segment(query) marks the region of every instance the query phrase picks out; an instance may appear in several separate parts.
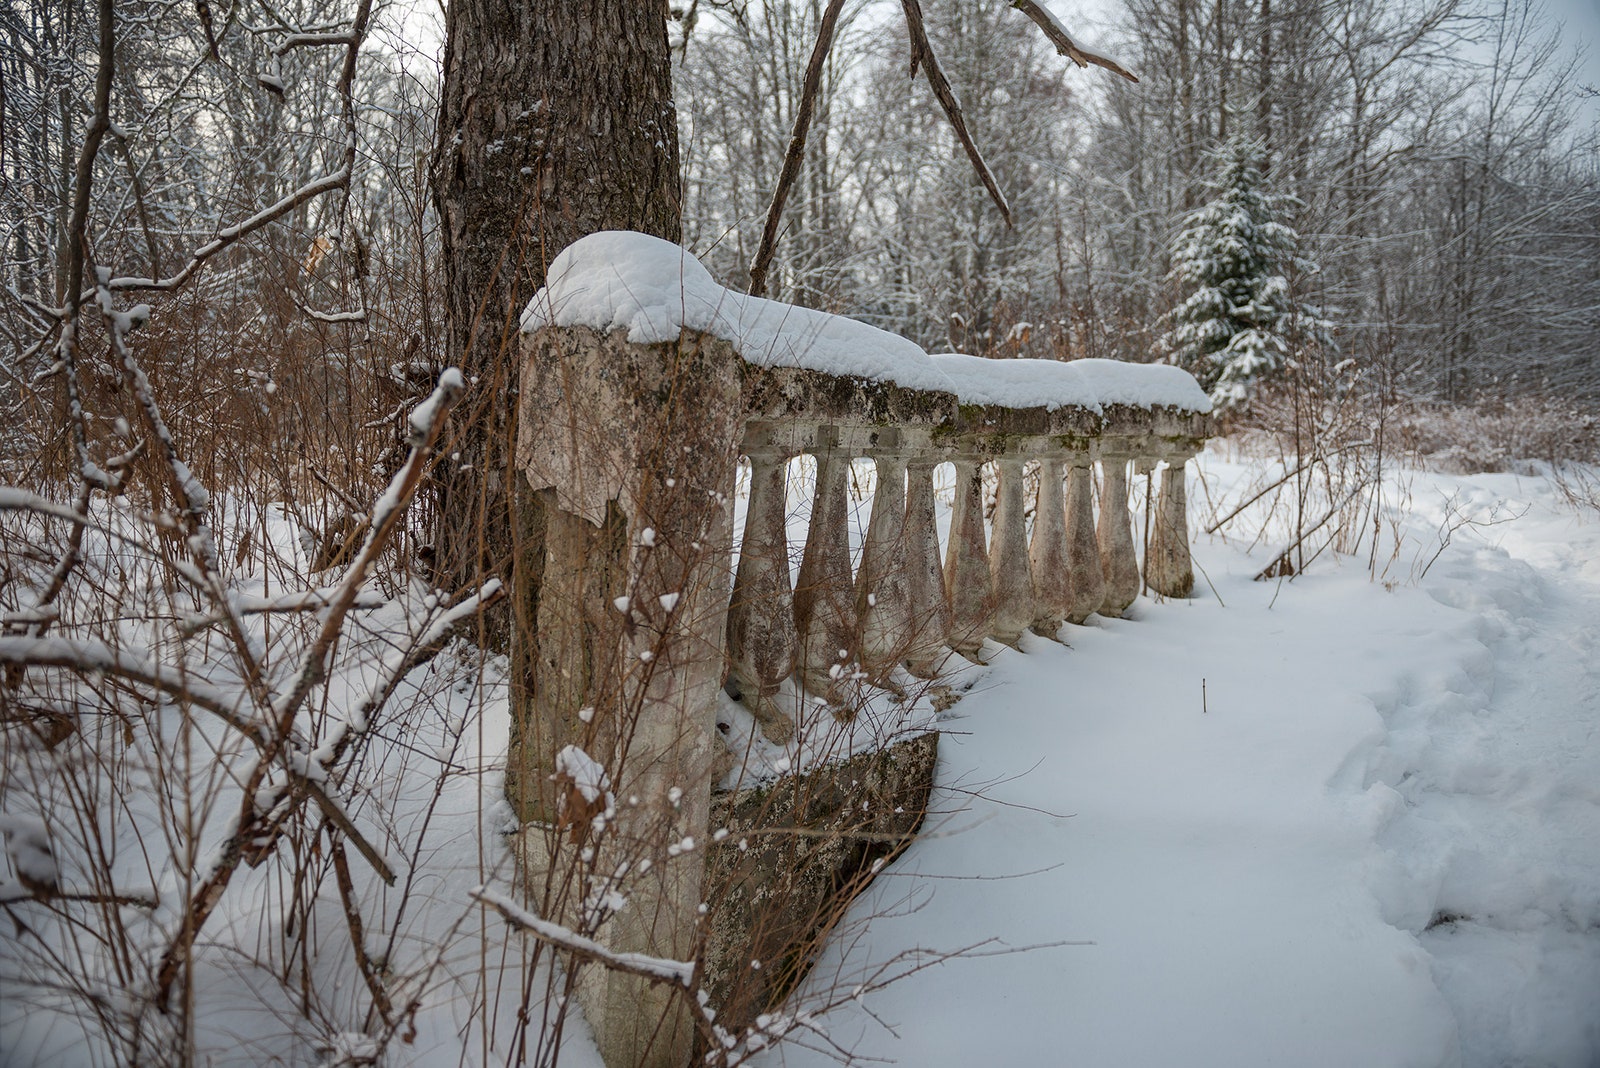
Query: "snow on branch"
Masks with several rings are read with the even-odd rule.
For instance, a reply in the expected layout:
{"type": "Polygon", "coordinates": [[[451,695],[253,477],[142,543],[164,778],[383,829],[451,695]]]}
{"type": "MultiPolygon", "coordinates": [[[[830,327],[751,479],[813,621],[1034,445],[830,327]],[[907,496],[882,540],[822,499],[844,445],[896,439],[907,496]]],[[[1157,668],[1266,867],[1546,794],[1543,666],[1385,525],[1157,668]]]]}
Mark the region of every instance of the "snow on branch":
{"type": "Polygon", "coordinates": [[[203,578],[204,587],[228,624],[229,638],[245,668],[253,696],[263,704],[266,696],[256,649],[251,645],[235,603],[235,596],[222,579],[216,539],[207,516],[211,496],[180,455],[150,383],[128,341],[128,334],[149,319],[149,305],[140,304],[126,311],[117,311],[108,283],[109,269],[99,268],[96,300],[106,325],[112,349],[123,370],[124,377],[156,443],[175,499],[183,502],[183,515],[189,550],[203,578]]]}
{"type": "Polygon", "coordinates": [[[360,42],[353,32],[344,33],[298,33],[287,36],[274,50],[275,54],[282,55],[294,49],[305,47],[336,46],[353,46],[360,42]]]}
{"type": "Polygon", "coordinates": [[[353,712],[334,726],[309,759],[307,774],[320,781],[327,778],[328,770],[336,765],[353,739],[368,729],[372,713],[386,703],[405,676],[437,654],[460,627],[505,596],[504,584],[497,578],[490,580],[478,591],[464,598],[431,620],[412,639],[386,656],[376,682],[353,712]]]}
{"type": "Polygon", "coordinates": [[[188,262],[175,274],[159,279],[132,276],[114,277],[107,282],[108,288],[115,291],[133,290],[170,291],[182,287],[209,259],[305,203],[327,192],[346,187],[353,170],[354,152],[350,151],[338,169],[304,185],[248,218],[218,231],[214,238],[192,253],[188,262]]]}
{"type": "Polygon", "coordinates": [[[151,661],[129,650],[115,649],[101,641],[53,636],[0,636],[0,664],[64,668],[85,675],[111,675],[152,688],[212,713],[259,744],[262,739],[260,725],[239,711],[237,703],[195,676],[151,661]]]}
{"type": "Polygon", "coordinates": [[[292,687],[273,703],[273,713],[281,728],[289,724],[312,686],[323,678],[331,651],[343,628],[345,617],[356,603],[361,587],[419,485],[432,445],[441,430],[445,417],[461,396],[465,383],[460,371],[450,367],[442,373],[436,390],[410,415],[410,454],[372,509],[372,516],[364,543],[329,600],[328,611],[318,635],[306,653],[292,687]]]}
{"type": "Polygon", "coordinates": [[[351,720],[351,730],[364,731],[370,713],[385,703],[401,680],[415,668],[436,654],[461,626],[504,597],[506,592],[500,578],[488,580],[476,593],[468,596],[438,616],[406,648],[393,653],[385,663],[379,681],[360,705],[351,720]]]}
{"type": "MultiPolygon", "coordinates": [[[[104,285],[112,291],[138,290],[169,291],[182,287],[211,259],[228,248],[311,200],[333,190],[348,188],[355,167],[357,145],[353,91],[357,57],[367,33],[372,4],[370,0],[361,0],[348,30],[341,33],[290,34],[274,54],[275,59],[291,48],[326,45],[343,45],[346,51],[337,89],[341,105],[341,117],[345,132],[343,158],[334,170],[301,186],[270,205],[241,221],[219,230],[212,239],[191,253],[188,261],[174,274],[161,278],[126,276],[110,278],[104,285]]],[[[257,78],[263,85],[280,94],[284,88],[281,76],[272,74],[257,78]]]]}
{"type": "MultiPolygon", "coordinates": [[[[239,712],[238,703],[194,675],[153,662],[128,650],[116,649],[101,641],[53,636],[0,636],[0,665],[24,667],[57,667],[83,675],[107,675],[146,686],[214,715],[252,741],[259,748],[270,751],[271,742],[262,724],[239,712]]],[[[304,762],[290,753],[285,761],[299,788],[312,798],[332,824],[340,828],[386,882],[393,884],[395,877],[389,864],[355,827],[339,803],[319,783],[317,774],[304,762]]]]}
{"type": "Polygon", "coordinates": [[[1073,39],[1062,24],[1051,11],[1033,0],[1008,0],[1010,6],[1022,13],[1038,25],[1055,46],[1059,54],[1065,56],[1082,68],[1091,65],[1099,66],[1134,82],[1139,82],[1138,77],[1113,59],[1084,49],[1073,39]]]}
{"type": "Polygon", "coordinates": [[[186,923],[164,952],[155,979],[156,1001],[164,1007],[187,958],[189,939],[202,928],[220,902],[241,861],[263,857],[276,848],[297,801],[282,809],[283,791],[272,788],[267,777],[273,763],[282,759],[306,794],[316,799],[330,822],[356,847],[385,881],[393,885],[396,877],[386,860],[359,833],[349,817],[319,784],[327,777],[327,766],[315,755],[293,747],[294,719],[313,687],[324,678],[335,645],[343,633],[345,619],[358,600],[360,590],[419,485],[428,458],[448,414],[463,393],[465,383],[458,369],[448,368],[441,376],[437,389],[418,409],[427,419],[421,426],[413,414],[410,455],[375,505],[363,545],[331,597],[322,625],[301,661],[288,689],[270,701],[269,735],[260,761],[243,785],[243,804],[222,860],[191,895],[186,923]]]}
{"type": "MultiPolygon", "coordinates": [[[[152,555],[157,555],[149,546],[125,532],[98,521],[76,506],[58,503],[13,486],[0,486],[0,511],[24,511],[64,520],[124,544],[135,550],[152,555]]],[[[198,588],[205,589],[205,576],[186,561],[167,555],[161,557],[163,564],[198,588]]],[[[44,608],[53,598],[41,598],[36,608],[44,608]]]]}
{"type": "Polygon", "coordinates": [[[614,969],[657,981],[669,983],[686,991],[694,991],[695,964],[691,961],[681,961],[639,953],[614,951],[591,939],[533,914],[505,895],[484,886],[470,892],[473,898],[497,911],[513,926],[543,941],[614,969]]]}
{"type": "MultiPolygon", "coordinates": [[[[87,417],[82,403],[76,359],[78,344],[78,311],[83,299],[79,296],[85,268],[94,166],[105,134],[111,127],[110,113],[116,24],[112,0],[100,0],[98,7],[98,62],[92,114],[76,164],[72,206],[67,235],[68,255],[66,286],[66,306],[60,315],[61,331],[57,347],[59,365],[64,369],[73,444],[78,465],[79,483],[73,511],[86,513],[94,488],[111,489],[112,480],[90,459],[87,441],[87,417]]],[[[39,605],[49,605],[59,595],[80,559],[84,524],[74,522],[65,555],[58,561],[39,605]]],[[[40,623],[34,629],[36,634],[43,634],[48,624],[40,623]]]]}
{"type": "Polygon", "coordinates": [[[321,311],[310,307],[297,301],[296,306],[303,314],[319,322],[330,324],[359,323],[366,322],[368,318],[368,313],[366,309],[361,309],[332,312],[321,311]]]}
{"type": "Polygon", "coordinates": [[[579,958],[652,981],[669,984],[687,994],[684,1000],[707,1047],[704,1064],[723,1065],[738,1062],[737,1052],[742,1043],[750,1053],[763,1047],[793,1027],[793,1017],[762,1017],[764,1024],[737,1036],[718,1025],[708,994],[696,987],[697,968],[694,961],[682,961],[640,953],[615,951],[592,939],[534,914],[499,892],[481,886],[470,892],[474,899],[498,912],[513,927],[543,942],[572,953],[579,958]]]}
{"type": "MultiPolygon", "coordinates": [[[[235,596],[236,610],[243,615],[311,612],[325,609],[331,602],[335,591],[334,587],[308,589],[270,597],[244,594],[235,596]]],[[[185,617],[182,624],[182,633],[191,634],[225,620],[221,614],[213,612],[209,614],[191,614],[185,617]]],[[[355,609],[368,610],[380,609],[391,602],[376,591],[363,591],[351,607],[355,609]]],[[[5,503],[0,498],[0,509],[5,503]]]]}

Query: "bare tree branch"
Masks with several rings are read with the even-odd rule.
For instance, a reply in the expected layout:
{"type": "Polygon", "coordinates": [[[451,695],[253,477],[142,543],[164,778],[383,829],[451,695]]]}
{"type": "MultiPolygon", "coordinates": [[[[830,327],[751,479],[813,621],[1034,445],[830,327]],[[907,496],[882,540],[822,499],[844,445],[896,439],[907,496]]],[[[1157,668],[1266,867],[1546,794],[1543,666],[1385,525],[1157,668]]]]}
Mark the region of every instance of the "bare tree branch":
{"type": "Polygon", "coordinates": [[[1081,68],[1091,65],[1099,66],[1134,82],[1139,82],[1138,77],[1111,58],[1085,50],[1074,41],[1063,26],[1050,11],[1042,7],[1034,0],[1008,0],[1010,6],[1022,13],[1038,25],[1055,46],[1059,54],[1067,57],[1081,68]]]}
{"type": "MultiPolygon", "coordinates": [[[[310,689],[324,677],[330,653],[373,565],[419,485],[425,463],[449,413],[465,388],[461,373],[452,367],[442,374],[438,388],[410,415],[410,456],[375,505],[364,545],[332,596],[323,625],[303,659],[289,690],[271,703],[271,732],[260,763],[243,784],[241,809],[220,859],[192,896],[179,931],[165,949],[156,973],[156,1002],[165,1007],[193,940],[215,910],[249,846],[252,856],[263,856],[275,848],[295,807],[280,808],[282,793],[263,802],[262,794],[270,766],[289,745],[295,716],[310,689]]],[[[392,885],[394,875],[380,855],[362,839],[341,809],[330,801],[322,810],[392,885]]],[[[299,774],[309,793],[321,801],[308,774],[312,765],[308,756],[303,767],[291,759],[291,769],[299,774]]]]}
{"type": "MultiPolygon", "coordinates": [[[[69,413],[80,482],[72,512],[86,513],[94,486],[107,487],[106,475],[90,460],[77,364],[79,310],[84,297],[80,296],[87,253],[87,228],[95,162],[105,133],[110,129],[110,101],[115,57],[115,18],[112,0],[99,0],[99,53],[92,118],[76,165],[73,206],[68,232],[68,266],[64,298],[67,304],[60,314],[61,332],[57,347],[58,358],[65,374],[69,413]]],[[[60,593],[80,559],[84,524],[74,519],[67,546],[36,606],[50,605],[60,593]]],[[[37,636],[48,630],[48,621],[41,621],[32,628],[37,636]]],[[[14,687],[20,680],[8,671],[6,683],[14,687]]]]}
{"type": "MultiPolygon", "coordinates": [[[[102,642],[58,637],[0,637],[0,663],[9,667],[59,667],[84,675],[104,674],[143,685],[215,715],[268,754],[274,751],[273,741],[261,723],[243,714],[234,702],[202,680],[188,673],[156,664],[126,650],[114,649],[102,642]]],[[[298,760],[292,751],[285,760],[296,787],[314,800],[332,824],[341,829],[384,880],[392,885],[396,876],[380,852],[361,834],[338,802],[308,773],[309,761],[298,760]]]]}
{"type": "Polygon", "coordinates": [[[911,72],[914,77],[919,65],[923,67],[928,82],[981,181],[995,203],[1008,227],[1012,225],[1010,207],[990,169],[968,131],[960,104],[940,66],[927,36],[919,0],[901,0],[911,41],[911,72]]]}
{"type": "Polygon", "coordinates": [[[327,192],[348,187],[355,166],[357,147],[353,94],[357,55],[366,36],[371,9],[371,0],[360,0],[349,31],[341,34],[313,35],[292,35],[289,46],[342,44],[346,47],[345,60],[338,84],[345,136],[344,154],[340,165],[333,171],[300,187],[279,200],[236,224],[219,230],[214,238],[191,254],[189,261],[175,274],[159,279],[143,277],[114,277],[105,284],[110,290],[169,291],[182,287],[211,258],[307,202],[327,192]]]}
{"type": "Polygon", "coordinates": [[[799,174],[823,69],[833,41],[844,0],[830,0],[821,20],[816,41],[803,79],[802,92],[789,145],[767,216],[760,244],[750,271],[750,295],[763,296],[766,291],[767,274],[776,246],[780,221],[789,191],[799,174]]]}

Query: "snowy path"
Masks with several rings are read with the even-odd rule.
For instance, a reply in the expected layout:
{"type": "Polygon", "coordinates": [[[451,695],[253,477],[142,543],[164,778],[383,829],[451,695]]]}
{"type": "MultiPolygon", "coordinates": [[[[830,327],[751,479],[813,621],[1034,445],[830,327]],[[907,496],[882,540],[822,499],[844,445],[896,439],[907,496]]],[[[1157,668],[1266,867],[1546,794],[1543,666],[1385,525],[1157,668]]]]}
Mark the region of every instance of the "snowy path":
{"type": "MultiPolygon", "coordinates": [[[[1600,1065],[1600,539],[1594,526],[1558,516],[1495,529],[1500,546],[1459,554],[1429,575],[1423,587],[1440,602],[1473,613],[1482,648],[1452,685],[1428,687],[1412,679],[1385,712],[1392,732],[1389,750],[1372,770],[1405,800],[1379,840],[1394,852],[1400,869],[1393,919],[1408,926],[1427,925],[1420,941],[1434,959],[1438,983],[1457,1012],[1467,1068],[1520,1064],[1600,1065]]],[[[1539,507],[1513,479],[1479,479],[1462,490],[1468,502],[1491,493],[1518,502],[1537,520],[1539,507]]]]}
{"type": "MultiPolygon", "coordinates": [[[[863,970],[911,947],[953,949],[995,937],[1011,947],[1080,940],[1092,943],[944,963],[826,1018],[830,1040],[858,1055],[929,1068],[980,1063],[1010,1065],[1595,1066],[1600,1056],[1600,667],[1600,523],[1576,521],[1541,497],[1518,523],[1460,534],[1421,584],[1387,591],[1354,565],[1307,575],[1281,591],[1248,580],[1258,565],[1227,545],[1201,546],[1200,556],[1223,599],[1140,607],[1140,618],[1066,629],[1071,649],[1038,639],[999,655],[989,676],[956,708],[941,749],[944,815],[857,907],[855,918],[880,913],[848,954],[833,948],[811,981],[852,983],[863,970]]],[[[1528,492],[1513,480],[1474,479],[1463,501],[1528,492]]],[[[826,1056],[787,1045],[766,1064],[826,1064],[826,1056]]]]}

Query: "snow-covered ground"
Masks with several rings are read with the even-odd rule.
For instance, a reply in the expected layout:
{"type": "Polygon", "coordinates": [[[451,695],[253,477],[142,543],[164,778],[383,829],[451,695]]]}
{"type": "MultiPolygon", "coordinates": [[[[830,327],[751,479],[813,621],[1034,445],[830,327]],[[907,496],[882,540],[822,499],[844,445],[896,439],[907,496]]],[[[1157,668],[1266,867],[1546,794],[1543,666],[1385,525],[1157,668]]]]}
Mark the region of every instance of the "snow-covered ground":
{"type": "MultiPolygon", "coordinates": [[[[1192,602],[1138,602],[1130,618],[1062,628],[1063,644],[1028,636],[1021,652],[1000,648],[963,701],[943,715],[937,810],[919,840],[857,904],[809,980],[812,992],[848,990],[893,958],[928,966],[815,1021],[827,1037],[803,1031],[757,1060],[768,1068],[830,1063],[838,1050],[913,1066],[1426,1066],[1596,1068],[1600,1047],[1600,515],[1570,508],[1544,477],[1402,475],[1394,488],[1399,551],[1381,552],[1375,580],[1364,558],[1325,555],[1293,582],[1251,581],[1283,539],[1235,523],[1233,539],[1199,537],[1195,555],[1206,573],[1192,602]]],[[[398,719],[374,728],[356,816],[379,832],[405,880],[393,893],[358,869],[359,891],[403,995],[417,994],[416,1033],[387,1045],[387,1064],[504,1064],[515,1047],[523,993],[560,989],[515,934],[470,899],[475,885],[510,886],[499,765],[507,727],[501,665],[476,682],[478,660],[459,645],[406,680],[398,719]]],[[[198,966],[196,1043],[213,1064],[307,1063],[303,1023],[270,973],[282,923],[273,919],[275,884],[262,869],[229,896],[198,966]]],[[[48,990],[0,1005],[0,1063],[109,1063],[48,990]]],[[[324,1054],[364,1052],[365,1000],[343,944],[336,898],[317,905],[327,954],[315,963],[324,1054]]],[[[1211,501],[1237,500],[1261,468],[1211,454],[1201,457],[1207,487],[1190,495],[1198,530],[1211,501]]],[[[581,1021],[566,1022],[561,1064],[598,1068],[599,1059],[581,1021]]],[[[372,636],[417,626],[397,601],[359,628],[372,636]]],[[[0,940],[6,971],[30,967],[23,941],[0,940]]],[[[142,875],[135,851],[127,851],[127,879],[142,875]]],[[[143,874],[169,900],[160,872],[143,874]]]]}
{"type": "MultiPolygon", "coordinates": [[[[810,981],[817,987],[847,984],[898,952],[982,945],[975,955],[930,967],[823,1019],[830,1041],[861,1056],[912,1065],[1252,1066],[1600,1065],[1600,518],[1569,509],[1545,478],[1411,476],[1408,535],[1385,583],[1370,579],[1365,559],[1325,557],[1293,583],[1252,582],[1268,552],[1203,537],[1195,551],[1210,580],[1191,603],[1138,603],[1130,620],[1097,620],[998,654],[986,679],[946,716],[937,804],[944,812],[854,908],[866,935],[830,949],[810,981]]],[[[761,1064],[828,1064],[829,1055],[788,1044],[761,1064]]],[[[1204,457],[1212,488],[1244,482],[1241,467],[1204,457]]]]}

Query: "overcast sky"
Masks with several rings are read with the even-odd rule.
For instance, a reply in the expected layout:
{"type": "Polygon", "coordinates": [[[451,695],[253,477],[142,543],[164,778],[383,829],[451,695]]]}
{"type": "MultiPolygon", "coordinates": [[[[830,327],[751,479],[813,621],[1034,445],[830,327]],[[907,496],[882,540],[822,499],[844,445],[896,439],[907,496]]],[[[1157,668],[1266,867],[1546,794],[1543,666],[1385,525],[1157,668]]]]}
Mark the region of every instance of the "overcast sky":
{"type": "MultiPolygon", "coordinates": [[[[1600,0],[1543,0],[1550,25],[1563,25],[1563,47],[1569,53],[1581,47],[1585,55],[1579,74],[1579,83],[1595,90],[1582,107],[1590,123],[1600,124],[1600,0]]],[[[1113,13],[1123,9],[1122,0],[1047,0],[1047,4],[1061,19],[1070,31],[1082,36],[1089,45],[1103,39],[1105,23],[1113,13]]],[[[395,20],[406,26],[405,35],[411,45],[443,38],[442,18],[436,0],[409,0],[409,9],[415,11],[414,17],[395,20]]],[[[408,10],[408,3],[403,2],[396,6],[408,10]]]]}
{"type": "MultiPolygon", "coordinates": [[[[1543,0],[1545,15],[1552,27],[1558,24],[1563,28],[1562,48],[1569,57],[1578,48],[1585,53],[1578,75],[1579,84],[1596,91],[1581,105],[1589,123],[1600,124],[1600,0],[1543,0]]],[[[1080,32],[1090,44],[1103,37],[1103,25],[1114,13],[1125,9],[1122,0],[1047,0],[1047,4],[1062,20],[1070,31],[1080,32]]]]}
{"type": "Polygon", "coordinates": [[[1586,54],[1582,69],[1581,80],[1593,89],[1600,90],[1600,0],[1548,0],[1552,17],[1564,24],[1569,41],[1584,46],[1586,54]]]}

